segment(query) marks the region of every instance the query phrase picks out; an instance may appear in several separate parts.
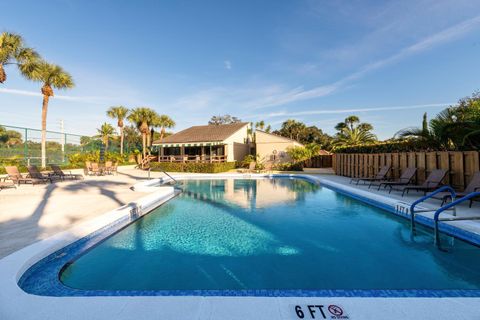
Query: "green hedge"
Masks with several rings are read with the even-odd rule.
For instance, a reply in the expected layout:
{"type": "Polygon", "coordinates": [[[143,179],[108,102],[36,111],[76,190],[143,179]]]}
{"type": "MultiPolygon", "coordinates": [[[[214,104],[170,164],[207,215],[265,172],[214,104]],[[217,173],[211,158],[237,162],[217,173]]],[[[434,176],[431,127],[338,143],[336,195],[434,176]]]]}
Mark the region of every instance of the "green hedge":
{"type": "Polygon", "coordinates": [[[371,144],[360,145],[343,147],[338,147],[333,150],[333,152],[338,153],[383,153],[404,152],[439,151],[439,147],[429,145],[425,142],[412,140],[406,140],[404,141],[396,141],[382,142],[371,144]]]}
{"type": "Polygon", "coordinates": [[[216,173],[225,172],[236,168],[236,162],[211,163],[186,163],[164,162],[151,162],[150,165],[152,171],[180,172],[208,173],[216,173]]]}

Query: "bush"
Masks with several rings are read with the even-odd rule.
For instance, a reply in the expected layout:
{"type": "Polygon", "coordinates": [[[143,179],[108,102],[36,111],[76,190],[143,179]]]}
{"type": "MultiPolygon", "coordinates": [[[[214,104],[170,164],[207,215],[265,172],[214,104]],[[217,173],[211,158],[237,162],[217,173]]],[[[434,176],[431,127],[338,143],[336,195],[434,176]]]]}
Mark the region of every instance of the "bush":
{"type": "Polygon", "coordinates": [[[281,163],[274,165],[272,169],[274,170],[283,171],[302,171],[303,169],[303,164],[302,162],[298,162],[294,163],[287,162],[285,163],[281,163]]]}
{"type": "Polygon", "coordinates": [[[358,145],[354,146],[338,147],[333,150],[334,153],[382,153],[405,152],[438,151],[438,148],[433,148],[426,143],[416,140],[404,140],[400,141],[393,141],[381,142],[372,144],[358,145]]]}
{"type": "MultiPolygon", "coordinates": [[[[70,166],[77,167],[77,168],[84,167],[86,161],[99,162],[100,160],[100,154],[99,150],[94,152],[84,153],[77,153],[71,154],[67,156],[69,161],[70,166]]],[[[128,155],[124,154],[123,156],[118,153],[106,152],[105,155],[105,161],[111,161],[116,162],[120,165],[124,164],[128,164],[128,155]]]]}
{"type": "Polygon", "coordinates": [[[151,162],[150,165],[152,171],[182,172],[203,173],[216,173],[225,172],[236,168],[236,162],[208,163],[187,163],[165,162],[151,162]]]}

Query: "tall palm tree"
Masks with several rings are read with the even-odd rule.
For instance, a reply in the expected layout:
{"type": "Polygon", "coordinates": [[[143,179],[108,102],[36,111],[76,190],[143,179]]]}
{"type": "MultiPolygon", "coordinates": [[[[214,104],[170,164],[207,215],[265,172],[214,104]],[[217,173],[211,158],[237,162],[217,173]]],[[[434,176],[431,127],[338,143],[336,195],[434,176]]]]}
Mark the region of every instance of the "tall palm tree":
{"type": "Polygon", "coordinates": [[[43,96],[42,113],[42,122],[41,145],[41,159],[42,168],[46,168],[46,124],[49,99],[54,96],[53,88],[60,89],[66,89],[75,87],[71,75],[59,66],[43,61],[35,63],[34,68],[25,74],[28,79],[42,83],[41,92],[43,96]]]}
{"type": "Polygon", "coordinates": [[[147,147],[147,135],[149,134],[149,130],[150,124],[156,119],[154,118],[158,116],[155,111],[150,108],[146,107],[140,107],[133,109],[128,117],[128,120],[137,126],[142,135],[142,151],[143,157],[146,157],[147,147]]]}
{"type": "Polygon", "coordinates": [[[117,120],[117,126],[119,127],[120,135],[120,154],[123,155],[124,135],[123,129],[124,127],[124,121],[128,115],[129,109],[123,106],[114,106],[107,110],[107,116],[110,116],[109,117],[117,120]]]}
{"type": "Polygon", "coordinates": [[[113,126],[112,125],[105,122],[106,123],[103,123],[99,129],[97,129],[98,134],[97,137],[101,138],[102,141],[105,146],[105,150],[107,150],[109,145],[109,142],[110,138],[114,136],[115,130],[113,126]]]}
{"type": "Polygon", "coordinates": [[[168,116],[162,114],[157,117],[154,122],[154,125],[161,128],[160,136],[160,140],[162,140],[164,138],[167,127],[169,129],[175,127],[176,124],[175,121],[168,116]]]}
{"type": "Polygon", "coordinates": [[[7,77],[4,66],[14,64],[17,66],[22,74],[27,74],[31,72],[35,61],[39,59],[38,53],[32,49],[24,46],[24,42],[21,36],[13,33],[4,32],[0,34],[0,83],[4,83],[6,81],[7,77]]]}
{"type": "Polygon", "coordinates": [[[373,127],[370,123],[360,123],[360,119],[356,116],[350,116],[345,119],[345,121],[337,124],[335,128],[338,132],[335,139],[335,144],[338,146],[349,146],[356,145],[373,142],[377,140],[377,137],[372,133],[373,127]]]}

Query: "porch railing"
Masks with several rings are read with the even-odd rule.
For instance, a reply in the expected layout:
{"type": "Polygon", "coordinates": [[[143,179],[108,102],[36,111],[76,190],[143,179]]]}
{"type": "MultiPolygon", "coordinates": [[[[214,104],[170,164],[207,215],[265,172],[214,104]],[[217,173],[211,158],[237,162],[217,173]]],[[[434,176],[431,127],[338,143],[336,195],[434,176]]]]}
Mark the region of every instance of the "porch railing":
{"type": "Polygon", "coordinates": [[[182,163],[191,162],[222,162],[226,162],[227,158],[227,157],[223,155],[219,156],[215,156],[203,155],[205,156],[197,155],[187,155],[183,156],[177,155],[173,155],[169,156],[159,156],[158,159],[159,162],[184,162],[182,163]]]}

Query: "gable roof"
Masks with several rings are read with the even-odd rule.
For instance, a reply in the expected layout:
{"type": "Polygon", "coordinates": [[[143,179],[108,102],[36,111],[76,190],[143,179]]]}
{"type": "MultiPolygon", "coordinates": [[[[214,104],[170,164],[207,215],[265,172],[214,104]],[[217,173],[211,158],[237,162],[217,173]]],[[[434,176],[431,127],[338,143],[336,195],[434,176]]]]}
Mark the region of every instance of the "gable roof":
{"type": "Polygon", "coordinates": [[[181,131],[170,136],[166,137],[162,140],[157,140],[152,143],[154,144],[177,143],[202,142],[217,142],[222,141],[226,139],[244,127],[249,124],[246,122],[239,122],[235,123],[222,125],[212,125],[194,126],[181,131]]]}
{"type": "MultiPolygon", "coordinates": [[[[303,144],[296,140],[276,134],[259,130],[257,128],[256,132],[261,132],[259,133],[264,134],[278,141],[290,142],[303,146],[303,144]]],[[[257,140],[257,143],[266,143],[277,142],[275,141],[270,141],[258,142],[257,140]]]]}

